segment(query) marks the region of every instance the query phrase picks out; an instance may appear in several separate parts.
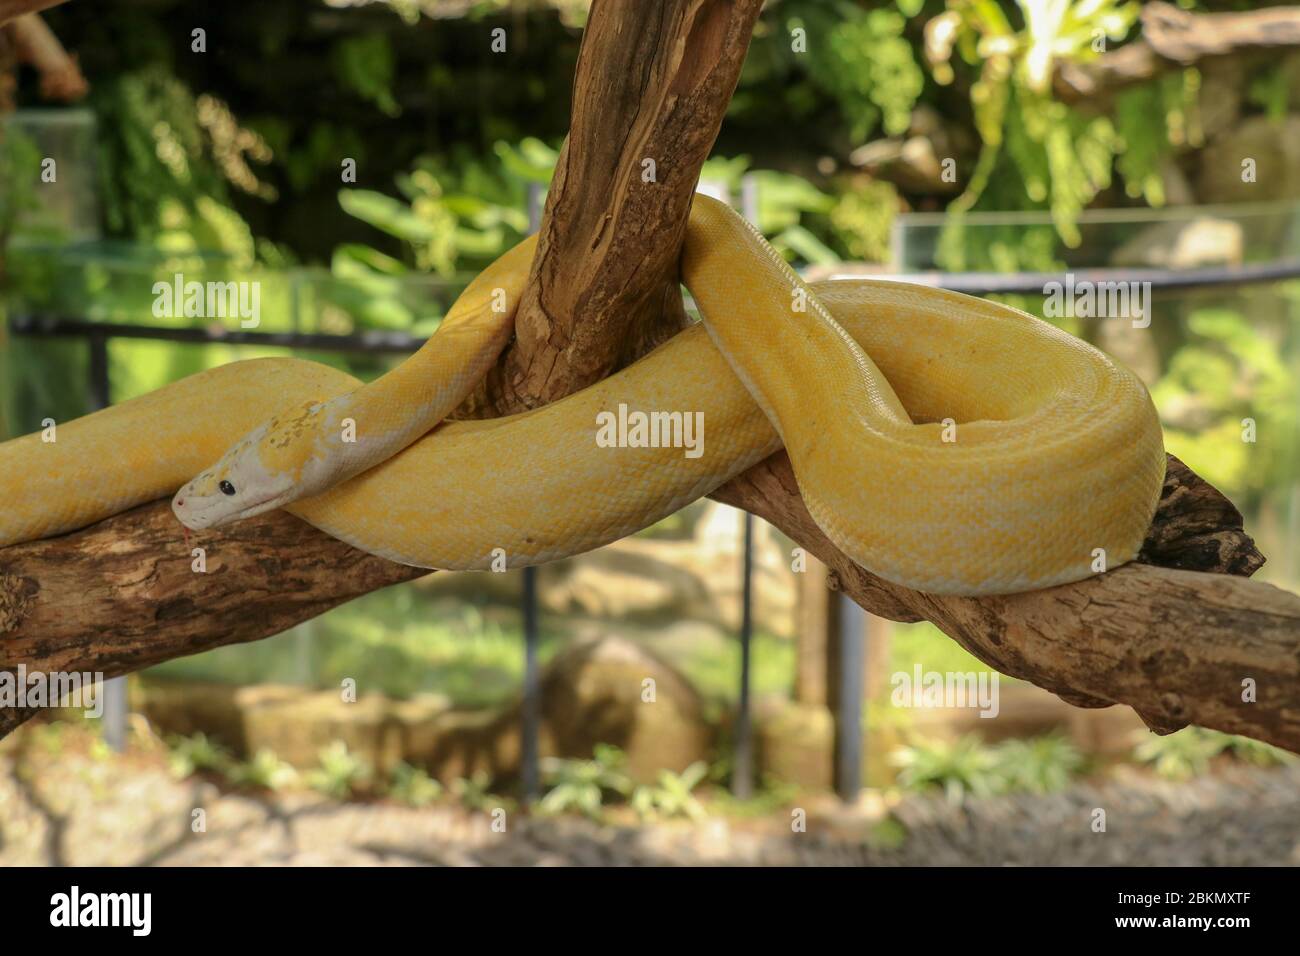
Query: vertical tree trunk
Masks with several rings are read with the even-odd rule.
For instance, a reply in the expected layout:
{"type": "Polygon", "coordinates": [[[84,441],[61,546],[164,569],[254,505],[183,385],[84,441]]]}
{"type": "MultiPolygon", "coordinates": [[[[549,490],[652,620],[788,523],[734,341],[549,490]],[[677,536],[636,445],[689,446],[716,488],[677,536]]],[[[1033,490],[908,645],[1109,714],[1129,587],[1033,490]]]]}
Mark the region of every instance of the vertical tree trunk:
{"type": "Polygon", "coordinates": [[[701,166],[712,148],[738,78],[762,0],[594,0],[584,35],[574,83],[571,129],[562,150],[546,204],[530,280],[516,314],[516,342],[467,407],[468,415],[487,417],[546,404],[601,379],[640,356],[685,324],[677,269],[688,213],[701,166]]]}

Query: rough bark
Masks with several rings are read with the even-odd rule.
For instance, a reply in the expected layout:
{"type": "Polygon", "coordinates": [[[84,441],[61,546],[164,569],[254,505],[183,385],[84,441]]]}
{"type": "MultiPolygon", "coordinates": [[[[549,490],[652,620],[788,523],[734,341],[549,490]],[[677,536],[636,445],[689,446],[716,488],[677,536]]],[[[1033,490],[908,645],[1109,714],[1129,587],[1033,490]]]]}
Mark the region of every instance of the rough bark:
{"type": "Polygon", "coordinates": [[[28,14],[17,18],[6,26],[13,40],[19,60],[31,64],[41,76],[40,92],[43,99],[72,102],[85,96],[89,88],[75,58],[66,51],[58,39],[38,15],[28,14]]]}
{"type": "Polygon", "coordinates": [[[17,18],[30,13],[36,13],[67,1],[65,0],[0,0],[0,27],[17,18]]]}
{"type": "Polygon", "coordinates": [[[654,3],[594,3],[582,42],[573,89],[572,123],[549,191],[530,280],[516,315],[516,342],[465,411],[482,418],[546,404],[600,380],[640,356],[686,323],[678,284],[678,257],[699,169],[710,152],[736,84],[762,0],[664,0],[654,3]]]}
{"type": "Polygon", "coordinates": [[[84,531],[0,550],[0,669],[22,662],[37,670],[103,671],[108,677],[131,672],[169,659],[277,633],[362,594],[429,573],[425,570],[399,565],[355,549],[280,511],[237,524],[220,534],[185,535],[163,500],[117,515],[84,531]],[[203,546],[206,570],[196,570],[190,546],[203,546]]]}
{"type": "Polygon", "coordinates": [[[803,506],[787,456],[781,452],[728,484],[713,496],[768,520],[830,567],[837,586],[870,612],[898,621],[930,620],[978,658],[1003,673],[1031,681],[1078,706],[1130,705],[1157,733],[1168,733],[1193,723],[1300,750],[1300,597],[1264,583],[1245,580],[1264,560],[1242,528],[1241,515],[1230,502],[1171,455],[1161,502],[1138,561],[1079,583],[1019,595],[973,598],[931,596],[886,582],[855,564],[826,538],[803,506]],[[1243,681],[1250,677],[1258,689],[1258,702],[1243,703],[1243,681]]]}
{"type": "MultiPolygon", "coordinates": [[[[1300,597],[1244,578],[1264,563],[1231,503],[1172,456],[1162,499],[1139,561],[1088,581],[1023,595],[973,599],[930,596],[881,580],[855,564],[826,539],[803,505],[787,458],[781,452],[722,488],[713,496],[767,519],[830,567],[837,586],[874,614],[900,621],[929,619],[986,663],[1009,675],[1027,679],[1082,707],[1128,703],[1159,733],[1195,723],[1300,750],[1300,597]],[[1241,703],[1242,680],[1250,677],[1259,687],[1258,703],[1241,703]]],[[[363,593],[424,574],[357,551],[283,513],[273,513],[194,539],[207,550],[207,573],[194,572],[190,552],[164,500],[137,509],[75,534],[0,550],[0,670],[25,663],[29,670],[98,671],[110,677],[211,648],[268,637],[363,593]]],[[[0,711],[0,736],[29,715],[0,711]]]]}
{"type": "MultiPolygon", "coordinates": [[[[990,665],[1026,678],[1083,707],[1129,703],[1162,733],[1190,721],[1300,749],[1300,597],[1243,578],[1262,563],[1231,504],[1172,459],[1165,494],[1142,559],[1172,567],[1134,564],[1082,583],[1025,595],[977,599],[936,598],[884,582],[853,563],[826,539],[804,509],[786,458],[780,453],[730,484],[716,496],[765,517],[833,568],[838,585],[866,609],[897,620],[930,619],[990,665]],[[1257,680],[1259,703],[1240,704],[1240,679],[1257,680]]],[[[503,368],[516,370],[495,411],[566,394],[615,366],[679,317],[665,306],[690,191],[735,81],[718,63],[736,71],[759,3],[668,2],[662,20],[646,20],[643,5],[597,1],[589,34],[578,85],[638,92],[612,115],[601,95],[576,95],[572,141],[550,201],[530,298],[536,316],[520,315],[520,334],[503,368]],[[660,199],[648,204],[636,176],[642,156],[658,157],[660,199]],[[607,123],[620,123],[637,146],[599,135],[607,123]]],[[[0,550],[0,668],[99,670],[110,677],[215,646],[266,637],[358,595],[423,573],[356,552],[285,514],[271,514],[204,537],[209,569],[199,574],[164,502],[158,501],[75,534],[0,550]]],[[[0,736],[27,716],[0,712],[0,736]]]]}
{"type": "Polygon", "coordinates": [[[1142,32],[1139,39],[1090,62],[1063,65],[1054,76],[1055,91],[1066,103],[1092,100],[1134,84],[1144,82],[1166,71],[1224,57],[1249,56],[1282,48],[1300,46],[1300,7],[1278,7],[1239,13],[1189,13],[1162,1],[1143,6],[1140,18],[1142,32]]]}

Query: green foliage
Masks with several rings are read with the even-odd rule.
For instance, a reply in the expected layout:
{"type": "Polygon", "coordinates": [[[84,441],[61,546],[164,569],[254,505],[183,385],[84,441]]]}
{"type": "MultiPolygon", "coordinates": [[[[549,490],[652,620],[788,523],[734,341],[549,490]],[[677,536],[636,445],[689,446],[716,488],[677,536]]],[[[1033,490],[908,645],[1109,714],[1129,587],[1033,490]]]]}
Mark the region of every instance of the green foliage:
{"type": "Polygon", "coordinates": [[[297,771],[268,748],[261,748],[249,761],[229,764],[224,769],[225,777],[232,786],[239,788],[279,791],[289,788],[298,783],[299,777],[297,771]]]}
{"type": "Polygon", "coordinates": [[[770,125],[773,115],[811,120],[827,97],[835,105],[850,143],[863,143],[879,128],[892,135],[906,130],[913,106],[923,90],[924,77],[904,32],[907,19],[891,9],[869,9],[847,0],[787,0],[773,8],[773,21],[760,22],[730,114],[742,120],[770,125]],[[796,31],[803,31],[804,49],[797,49],[796,31]]]}
{"type": "MultiPolygon", "coordinates": [[[[922,663],[923,669],[954,673],[987,670],[987,666],[967,651],[933,624],[927,621],[910,624],[894,624],[891,628],[889,646],[889,673],[905,672],[911,674],[915,663],[922,663]]],[[[1000,677],[1003,681],[1012,681],[1012,678],[1000,677]]]]}
{"type": "MultiPolygon", "coordinates": [[[[4,250],[19,221],[39,208],[38,190],[42,157],[36,143],[12,124],[2,123],[0,127],[0,181],[6,185],[0,191],[0,251],[4,250]]],[[[30,233],[30,224],[25,231],[30,233]]]]}
{"type": "Polygon", "coordinates": [[[450,791],[460,804],[467,809],[485,812],[490,812],[499,809],[509,809],[514,803],[490,791],[492,776],[487,770],[479,769],[467,778],[458,778],[451,783],[450,791]]]}
{"type": "Polygon", "coordinates": [[[392,91],[395,72],[395,59],[391,45],[386,35],[380,32],[344,37],[336,43],[332,52],[333,64],[341,86],[375,105],[385,116],[396,117],[401,113],[392,91]]]}
{"type": "Polygon", "coordinates": [[[1136,85],[1117,94],[1114,111],[1116,130],[1122,147],[1116,157],[1116,167],[1124,181],[1126,194],[1133,198],[1141,198],[1154,207],[1163,206],[1165,201],[1162,167],[1173,152],[1165,120],[1171,110],[1168,78],[1149,83],[1136,85]],[[1161,118],[1161,122],[1153,122],[1153,117],[1161,118]]]}
{"type": "Polygon", "coordinates": [[[786,259],[820,265],[835,264],[841,259],[805,225],[805,217],[827,217],[835,207],[835,200],[802,177],[771,170],[759,170],[749,173],[751,161],[747,155],[732,158],[714,157],[704,163],[700,181],[724,185],[733,197],[739,192],[747,173],[751,175],[757,195],[756,227],[786,259]]]}
{"type": "Polygon", "coordinates": [[[1138,5],[1115,0],[1017,0],[1026,27],[1018,31],[998,5],[984,0],[948,0],[947,10],[926,26],[926,54],[937,83],[952,83],[954,55],[980,71],[971,88],[971,104],[982,143],[980,156],[963,194],[948,207],[956,215],[976,207],[996,174],[1015,188],[1016,173],[1023,184],[1023,202],[1050,209],[1056,227],[1066,245],[1078,245],[1077,214],[1110,180],[1110,169],[1119,141],[1107,117],[1085,118],[1054,98],[1051,89],[1052,70],[1059,61],[1079,62],[1093,58],[1104,49],[1104,40],[1121,40],[1136,20],[1138,5]],[[1003,165],[1004,151],[1013,168],[1003,165]]]}
{"type": "Polygon", "coordinates": [[[211,115],[214,125],[222,114],[213,108],[201,111],[193,93],[164,66],[157,63],[117,77],[97,88],[94,103],[100,127],[104,214],[110,232],[141,239],[166,252],[224,251],[243,264],[255,259],[256,247],[247,223],[230,207],[227,181],[213,156],[212,142],[199,117],[211,115]]]}
{"type": "Polygon", "coordinates": [[[1230,309],[1202,308],[1191,313],[1187,320],[1188,339],[1170,358],[1165,373],[1151,391],[1165,427],[1166,447],[1214,485],[1235,498],[1257,499],[1291,475],[1296,465],[1296,449],[1292,439],[1298,426],[1297,405],[1300,400],[1294,375],[1280,354],[1275,332],[1230,309]],[[1253,444],[1242,441],[1243,421],[1253,419],[1260,439],[1253,444]]]}
{"type": "Polygon", "coordinates": [[[439,799],[443,793],[443,788],[438,781],[430,777],[426,771],[402,761],[393,768],[387,794],[392,798],[411,807],[420,808],[430,805],[439,799]]]}
{"type": "MultiPolygon", "coordinates": [[[[34,229],[29,216],[40,208],[37,193],[42,158],[35,142],[11,124],[0,124],[0,195],[0,280],[0,329],[8,323],[7,313],[15,289],[39,288],[42,282],[55,282],[54,275],[35,276],[31,269],[12,262],[9,254],[10,240],[21,224],[26,234],[34,229]]],[[[18,383],[24,368],[35,374],[48,373],[56,368],[49,355],[27,346],[23,352],[37,355],[19,355],[17,349],[0,348],[0,439],[27,432],[26,422],[41,420],[26,414],[18,383]]],[[[45,393],[67,391],[58,387],[61,376],[55,374],[39,379],[45,393]]],[[[46,416],[55,405],[51,402],[41,406],[46,416]]],[[[0,331],[0,345],[7,345],[8,336],[0,331]]]]}
{"type": "Polygon", "coordinates": [[[666,770],[660,770],[653,785],[640,785],[633,792],[630,804],[642,819],[669,819],[683,817],[696,821],[704,819],[708,815],[693,793],[696,786],[704,779],[708,772],[708,765],[702,761],[696,761],[679,774],[666,770]]]}
{"type": "Polygon", "coordinates": [[[341,157],[353,158],[363,168],[371,151],[357,129],[339,123],[320,121],[313,123],[301,141],[294,141],[295,128],[289,120],[281,117],[262,116],[249,120],[248,127],[257,130],[282,168],[293,193],[306,193],[321,179],[328,175],[336,179],[339,174],[341,157]]]}
{"type": "Polygon", "coordinates": [[[1003,787],[1003,778],[999,771],[996,754],[975,735],[966,735],[952,742],[938,741],[917,742],[900,748],[890,755],[890,762],[899,769],[898,783],[907,790],[922,790],[936,786],[941,788],[949,800],[955,803],[968,796],[981,797],[998,793],[1003,787]]]}
{"type": "Polygon", "coordinates": [[[1186,781],[1207,772],[1215,758],[1226,754],[1244,762],[1263,767],[1294,764],[1300,760],[1296,755],[1260,741],[1193,726],[1165,736],[1148,735],[1135,746],[1133,756],[1139,763],[1150,766],[1161,777],[1176,781],[1186,781]]]}
{"type": "Polygon", "coordinates": [[[190,736],[174,736],[168,742],[168,764],[171,772],[178,780],[201,772],[225,772],[235,763],[230,752],[202,732],[198,732],[190,736]]]}
{"type": "Polygon", "coordinates": [[[943,267],[954,271],[1031,272],[1061,272],[1066,265],[1058,255],[1058,234],[1051,225],[995,224],[981,223],[977,229],[968,227],[966,219],[960,213],[947,220],[939,238],[935,259],[943,267]]]}
{"type": "MultiPolygon", "coordinates": [[[[427,157],[418,161],[414,169],[396,179],[402,200],[373,191],[350,188],[339,191],[339,200],[344,211],[404,243],[412,268],[449,277],[459,269],[477,270],[520,241],[529,230],[526,208],[528,183],[548,183],[559,152],[537,139],[526,139],[517,146],[498,142],[491,160],[476,159],[463,150],[454,151],[450,157],[427,157]]],[[[336,275],[357,275],[357,271],[382,274],[400,274],[402,264],[357,246],[344,246],[334,253],[333,269],[336,275]]]]}
{"type": "Polygon", "coordinates": [[[1276,64],[1270,63],[1267,67],[1259,70],[1250,80],[1247,93],[1248,101],[1262,108],[1273,121],[1278,122],[1284,119],[1290,109],[1290,75],[1286,69],[1279,69],[1276,64]]]}
{"type": "Polygon", "coordinates": [[[593,819],[600,818],[603,803],[608,795],[626,796],[632,790],[632,785],[624,770],[626,759],[621,749],[611,745],[599,744],[594,749],[593,758],[588,760],[557,758],[544,758],[541,767],[546,785],[550,788],[538,805],[539,812],[550,814],[577,811],[593,819]]]}
{"type": "Polygon", "coordinates": [[[878,122],[890,136],[907,130],[912,109],[923,88],[923,75],[914,58],[910,44],[902,34],[907,20],[896,12],[885,9],[864,10],[843,3],[834,12],[835,20],[818,24],[817,36],[825,38],[825,50],[808,58],[810,76],[835,96],[848,123],[851,141],[863,142],[878,122]]]}
{"type": "MultiPolygon", "coordinates": [[[[396,178],[401,199],[372,190],[345,187],[338,195],[344,211],[403,244],[405,262],[361,244],[349,243],[336,248],[331,265],[334,276],[355,282],[406,275],[409,269],[445,276],[481,269],[524,238],[528,231],[527,194],[530,183],[545,187],[553,174],[559,151],[531,137],[515,145],[498,141],[490,158],[476,158],[464,150],[453,150],[449,156],[421,158],[410,172],[396,178]]],[[[788,259],[818,264],[838,263],[840,257],[809,228],[808,221],[824,220],[835,209],[835,199],[799,176],[768,170],[753,171],[758,195],[757,225],[770,242],[788,259]]],[[[700,179],[723,185],[735,195],[752,162],[746,156],[731,158],[714,157],[705,163],[700,179]]]]}
{"type": "Polygon", "coordinates": [[[473,21],[508,12],[521,13],[544,6],[554,9],[566,25],[577,28],[583,26],[592,0],[468,0],[393,0],[381,0],[412,22],[417,20],[422,9],[429,11],[443,4],[456,13],[464,12],[465,16],[473,21]]]}
{"type": "Polygon", "coordinates": [[[957,803],[967,797],[985,797],[1013,791],[1043,794],[1063,789],[1079,774],[1085,763],[1083,756],[1069,740],[1056,734],[1025,740],[1009,740],[994,746],[987,745],[977,735],[969,734],[954,741],[917,741],[895,750],[889,761],[900,770],[897,782],[905,789],[918,791],[936,787],[942,789],[948,800],[957,803]]]}
{"type": "Polygon", "coordinates": [[[1209,769],[1212,760],[1224,752],[1228,745],[1225,735],[1219,734],[1196,727],[1188,727],[1175,733],[1164,736],[1151,735],[1134,748],[1134,758],[1140,763],[1151,766],[1158,775],[1171,780],[1184,781],[1203,774],[1209,769]]]}
{"type": "MultiPolygon", "coordinates": [[[[737,797],[728,789],[723,788],[710,791],[710,805],[717,813],[733,818],[760,818],[769,817],[781,810],[792,806],[802,791],[797,784],[777,779],[765,774],[759,788],[748,798],[742,799],[737,797]]],[[[720,768],[715,764],[709,775],[710,781],[719,782],[718,769],[726,769],[729,777],[729,768],[720,768]]]]}
{"type": "Polygon", "coordinates": [[[306,774],[305,781],[310,788],[332,798],[342,800],[350,797],[367,787],[373,775],[372,769],[359,757],[351,753],[344,741],[336,740],[320,750],[318,755],[319,766],[306,774]]]}
{"type": "Polygon", "coordinates": [[[864,179],[839,193],[829,214],[829,221],[836,238],[853,260],[884,263],[890,261],[892,252],[891,241],[893,222],[900,205],[898,193],[892,184],[880,180],[864,179]]]}
{"type": "MultiPolygon", "coordinates": [[[[416,208],[377,191],[346,188],[339,191],[339,204],[345,212],[407,244],[412,250],[417,268],[448,274],[452,272],[455,260],[455,249],[452,236],[454,218],[437,202],[425,202],[418,213],[416,208]]],[[[392,275],[404,270],[401,263],[360,246],[348,245],[336,250],[332,263],[333,273],[346,277],[351,267],[392,275]]]]}
{"type": "Polygon", "coordinates": [[[996,748],[998,765],[1007,789],[1041,794],[1063,790],[1083,768],[1085,761],[1082,754],[1069,739],[1059,734],[1049,734],[1025,740],[1016,739],[1005,741],[996,748]]]}
{"type": "Polygon", "coordinates": [[[1300,756],[1264,742],[1237,735],[1223,735],[1226,739],[1226,750],[1241,761],[1261,767],[1268,767],[1300,764],[1300,756]]]}

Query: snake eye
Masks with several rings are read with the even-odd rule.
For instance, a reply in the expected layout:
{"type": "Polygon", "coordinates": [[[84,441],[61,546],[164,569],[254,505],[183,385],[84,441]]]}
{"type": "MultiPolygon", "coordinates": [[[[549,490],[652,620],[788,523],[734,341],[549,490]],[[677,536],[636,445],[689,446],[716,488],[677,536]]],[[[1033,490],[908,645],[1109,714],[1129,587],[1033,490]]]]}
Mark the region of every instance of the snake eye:
{"type": "Polygon", "coordinates": [[[232,496],[236,494],[236,490],[230,482],[226,480],[220,481],[218,486],[220,491],[227,496],[232,496]]]}

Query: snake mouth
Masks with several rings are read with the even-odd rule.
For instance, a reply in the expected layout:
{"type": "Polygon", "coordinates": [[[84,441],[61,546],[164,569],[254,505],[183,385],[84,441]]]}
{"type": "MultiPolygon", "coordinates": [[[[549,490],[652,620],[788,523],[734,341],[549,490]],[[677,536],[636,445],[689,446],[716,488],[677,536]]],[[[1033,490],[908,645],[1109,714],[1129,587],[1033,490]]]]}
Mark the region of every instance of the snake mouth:
{"type": "Polygon", "coordinates": [[[172,512],[182,525],[190,530],[199,531],[212,527],[218,523],[218,518],[207,510],[197,511],[185,506],[182,497],[172,501],[172,512]]]}
{"type": "Polygon", "coordinates": [[[193,531],[198,531],[205,530],[212,526],[212,522],[202,515],[197,515],[181,512],[173,505],[173,513],[179,522],[186,528],[193,531]]]}
{"type": "Polygon", "coordinates": [[[197,531],[221,527],[274,510],[287,502],[289,496],[285,494],[273,495],[250,504],[244,504],[236,511],[224,514],[221,510],[222,500],[214,500],[207,508],[193,509],[185,504],[185,494],[179,493],[172,501],[172,511],[181,524],[191,530],[197,531]]]}
{"type": "Polygon", "coordinates": [[[240,509],[237,513],[218,518],[211,526],[218,527],[263,514],[270,511],[276,510],[293,500],[293,496],[288,493],[281,493],[250,504],[240,509]]]}

